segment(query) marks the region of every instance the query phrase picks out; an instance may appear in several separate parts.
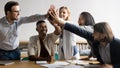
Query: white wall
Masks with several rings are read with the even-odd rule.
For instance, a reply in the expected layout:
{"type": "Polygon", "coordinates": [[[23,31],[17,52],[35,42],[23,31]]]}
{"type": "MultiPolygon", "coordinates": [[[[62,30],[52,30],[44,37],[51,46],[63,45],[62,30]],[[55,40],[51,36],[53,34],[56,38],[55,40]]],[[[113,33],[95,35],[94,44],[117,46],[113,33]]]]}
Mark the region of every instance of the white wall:
{"type": "MultiPolygon", "coordinates": [[[[21,11],[21,16],[28,16],[34,14],[45,14],[49,8],[50,5],[53,4],[58,8],[62,6],[66,6],[70,8],[71,12],[71,19],[77,24],[78,17],[81,12],[86,11],[90,12],[93,16],[96,22],[105,21],[109,22],[109,23],[113,30],[115,36],[119,38],[120,36],[120,30],[119,25],[120,21],[119,17],[120,19],[120,0],[15,0],[18,1],[20,3],[21,11]]],[[[20,27],[20,31],[19,36],[20,34],[20,40],[23,41],[28,41],[30,36],[37,34],[37,32],[35,30],[35,23],[31,24],[27,24],[23,25],[20,27]]],[[[11,1],[9,0],[0,0],[0,17],[3,17],[4,15],[4,6],[7,1],[11,1]]],[[[49,30],[48,32],[53,32],[54,30],[54,28],[47,22],[49,30]]]]}

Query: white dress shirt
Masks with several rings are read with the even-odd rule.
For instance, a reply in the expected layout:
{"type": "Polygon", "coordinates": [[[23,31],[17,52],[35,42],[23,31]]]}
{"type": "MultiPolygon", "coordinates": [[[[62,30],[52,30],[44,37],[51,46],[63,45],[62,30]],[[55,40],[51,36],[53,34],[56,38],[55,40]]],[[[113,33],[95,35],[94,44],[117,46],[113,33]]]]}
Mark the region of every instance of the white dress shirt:
{"type": "Polygon", "coordinates": [[[46,16],[44,15],[35,14],[37,15],[33,15],[28,17],[22,17],[17,20],[14,20],[13,24],[9,24],[6,18],[6,17],[1,18],[0,21],[0,49],[7,50],[12,50],[16,49],[19,45],[18,29],[18,27],[22,24],[27,23],[31,23],[39,20],[43,20],[46,19],[46,16]]]}

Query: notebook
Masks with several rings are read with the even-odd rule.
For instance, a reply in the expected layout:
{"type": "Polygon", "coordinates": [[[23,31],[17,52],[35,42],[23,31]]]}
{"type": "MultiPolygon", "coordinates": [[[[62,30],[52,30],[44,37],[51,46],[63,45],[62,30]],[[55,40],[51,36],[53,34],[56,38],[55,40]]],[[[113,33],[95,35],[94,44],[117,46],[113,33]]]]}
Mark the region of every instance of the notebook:
{"type": "Polygon", "coordinates": [[[2,66],[14,64],[14,62],[10,61],[0,61],[0,65],[4,65],[2,66]]]}

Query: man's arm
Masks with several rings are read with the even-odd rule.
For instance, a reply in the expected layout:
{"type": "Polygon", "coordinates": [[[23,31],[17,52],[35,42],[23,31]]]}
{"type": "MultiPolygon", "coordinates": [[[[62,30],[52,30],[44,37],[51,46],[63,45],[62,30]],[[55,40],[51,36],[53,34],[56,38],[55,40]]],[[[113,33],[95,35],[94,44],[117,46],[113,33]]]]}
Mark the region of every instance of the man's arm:
{"type": "Polygon", "coordinates": [[[81,37],[85,38],[85,39],[93,41],[92,33],[83,29],[80,27],[78,27],[74,25],[69,23],[65,23],[64,25],[64,29],[76,34],[81,37]]]}
{"type": "Polygon", "coordinates": [[[61,31],[61,27],[59,25],[55,24],[54,25],[55,30],[54,33],[56,35],[60,35],[61,31]]]}
{"type": "Polygon", "coordinates": [[[27,17],[21,17],[18,21],[18,25],[20,25],[24,23],[30,23],[35,22],[41,20],[45,20],[47,18],[47,14],[43,15],[37,14],[36,15],[32,15],[27,17]]]}
{"type": "Polygon", "coordinates": [[[29,58],[29,60],[34,61],[50,61],[51,57],[51,56],[46,57],[42,58],[44,57],[38,57],[34,55],[30,55],[29,58]]]}
{"type": "Polygon", "coordinates": [[[38,59],[38,57],[34,55],[30,55],[29,58],[29,60],[33,61],[37,61],[38,59]]]}
{"type": "MultiPolygon", "coordinates": [[[[52,19],[53,20],[50,19],[52,22],[57,24],[61,26],[61,27],[65,27],[63,28],[65,29],[80,36],[88,40],[94,41],[93,40],[92,33],[81,28],[77,27],[76,26],[72,24],[66,23],[66,21],[60,19],[59,16],[55,10],[56,9],[50,9],[48,13],[52,19]]],[[[48,19],[49,21],[49,18],[48,19]]]]}
{"type": "Polygon", "coordinates": [[[113,68],[113,66],[109,64],[104,64],[102,65],[101,65],[97,68],[113,68]]]}
{"type": "Polygon", "coordinates": [[[34,36],[32,36],[31,38],[30,36],[28,47],[28,54],[29,60],[33,61],[37,60],[38,57],[35,56],[35,51],[34,47],[35,49],[34,45],[33,41],[34,43],[34,36]]]}
{"type": "Polygon", "coordinates": [[[100,68],[120,68],[120,64],[112,64],[114,65],[108,64],[104,64],[99,67],[100,68]]]}
{"type": "Polygon", "coordinates": [[[42,57],[38,56],[40,57],[37,56],[35,50],[36,52],[35,48],[36,50],[35,44],[36,46],[35,42],[36,38],[37,37],[34,36],[30,37],[28,48],[28,54],[29,60],[34,61],[41,60],[50,61],[51,60],[51,56],[46,57],[42,57]]]}
{"type": "Polygon", "coordinates": [[[54,23],[54,21],[49,18],[48,17],[48,21],[53,25],[55,29],[54,34],[56,35],[60,35],[61,31],[61,28],[58,24],[54,23]]]}

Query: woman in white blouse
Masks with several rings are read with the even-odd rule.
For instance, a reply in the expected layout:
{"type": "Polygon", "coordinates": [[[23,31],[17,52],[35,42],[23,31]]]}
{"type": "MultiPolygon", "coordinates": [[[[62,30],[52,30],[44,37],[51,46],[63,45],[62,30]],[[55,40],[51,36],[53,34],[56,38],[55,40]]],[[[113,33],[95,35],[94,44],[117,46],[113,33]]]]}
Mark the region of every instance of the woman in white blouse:
{"type": "MultiPolygon", "coordinates": [[[[60,60],[64,60],[65,58],[65,60],[72,59],[80,59],[79,51],[77,47],[76,46],[76,42],[75,35],[72,33],[68,31],[63,29],[59,40],[59,52],[60,60]]],[[[67,21],[71,22],[72,23],[70,20],[70,11],[67,7],[63,6],[61,8],[60,6],[59,13],[59,17],[64,20],[67,21]]]]}

